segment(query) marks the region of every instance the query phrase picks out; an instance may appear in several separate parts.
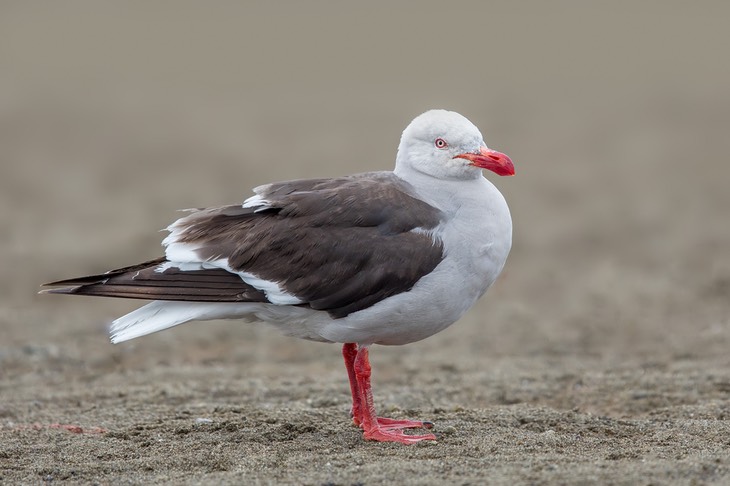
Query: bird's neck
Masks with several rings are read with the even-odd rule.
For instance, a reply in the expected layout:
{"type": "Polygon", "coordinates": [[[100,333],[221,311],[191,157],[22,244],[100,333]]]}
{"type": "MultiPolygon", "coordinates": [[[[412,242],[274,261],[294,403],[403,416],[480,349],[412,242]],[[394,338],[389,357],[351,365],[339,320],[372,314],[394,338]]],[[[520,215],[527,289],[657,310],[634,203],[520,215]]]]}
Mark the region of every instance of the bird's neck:
{"type": "Polygon", "coordinates": [[[474,204],[480,206],[487,203],[493,197],[492,192],[499,192],[492,184],[479,173],[475,179],[441,179],[413,169],[407,166],[396,166],[395,175],[407,182],[416,190],[418,197],[435,207],[447,213],[454,213],[465,205],[470,205],[474,204]]]}

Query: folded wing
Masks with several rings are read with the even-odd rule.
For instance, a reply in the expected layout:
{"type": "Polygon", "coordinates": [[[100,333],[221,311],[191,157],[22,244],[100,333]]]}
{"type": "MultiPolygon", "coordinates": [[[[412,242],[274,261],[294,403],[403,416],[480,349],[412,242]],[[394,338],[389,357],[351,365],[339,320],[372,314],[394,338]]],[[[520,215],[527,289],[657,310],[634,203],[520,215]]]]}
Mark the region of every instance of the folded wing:
{"type": "Polygon", "coordinates": [[[409,186],[391,173],[371,173],[336,179],[301,180],[263,186],[243,205],[197,210],[173,223],[165,242],[167,257],[103,274],[51,283],[68,287],[49,292],[164,300],[181,300],[207,302],[268,302],[276,304],[306,305],[327,312],[336,319],[370,306],[387,297],[409,290],[423,276],[431,272],[443,260],[443,244],[433,234],[442,217],[440,212],[415,196],[409,186]]]}

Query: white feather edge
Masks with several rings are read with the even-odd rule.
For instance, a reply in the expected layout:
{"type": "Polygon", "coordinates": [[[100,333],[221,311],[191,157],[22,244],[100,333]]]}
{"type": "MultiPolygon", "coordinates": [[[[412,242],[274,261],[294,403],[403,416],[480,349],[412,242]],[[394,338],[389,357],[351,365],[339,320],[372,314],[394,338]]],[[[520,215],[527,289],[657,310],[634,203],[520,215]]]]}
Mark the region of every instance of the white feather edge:
{"type": "Polygon", "coordinates": [[[271,202],[267,200],[261,195],[258,193],[269,186],[260,186],[254,189],[254,191],[256,194],[248,198],[243,202],[242,207],[245,208],[256,208],[253,212],[259,212],[271,208],[271,202]]]}

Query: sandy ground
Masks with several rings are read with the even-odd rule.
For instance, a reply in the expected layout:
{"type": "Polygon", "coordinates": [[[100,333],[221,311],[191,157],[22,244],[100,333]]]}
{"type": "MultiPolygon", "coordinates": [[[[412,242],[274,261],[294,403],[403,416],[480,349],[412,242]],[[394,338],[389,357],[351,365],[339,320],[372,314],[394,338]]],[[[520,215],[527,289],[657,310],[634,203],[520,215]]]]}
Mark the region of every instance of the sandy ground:
{"type": "Polygon", "coordinates": [[[520,2],[347,6],[324,2],[280,9],[262,4],[35,3],[0,2],[0,360],[0,483],[197,484],[730,484],[730,79],[728,3],[614,2],[609,4],[520,2]],[[406,446],[365,442],[348,420],[348,385],[338,346],[285,339],[264,326],[229,322],[192,324],[115,347],[108,343],[105,323],[136,306],[134,302],[35,295],[41,282],[116,268],[159,255],[160,229],[177,216],[174,210],[242,201],[253,186],[275,179],[336,175],[391,167],[399,133],[413,116],[431,107],[455,108],[480,126],[489,144],[514,158],[519,176],[495,180],[512,207],[516,241],[504,274],[481,302],[456,325],[429,340],[399,348],[375,347],[372,352],[376,404],[387,416],[432,419],[439,442],[406,446]]]}

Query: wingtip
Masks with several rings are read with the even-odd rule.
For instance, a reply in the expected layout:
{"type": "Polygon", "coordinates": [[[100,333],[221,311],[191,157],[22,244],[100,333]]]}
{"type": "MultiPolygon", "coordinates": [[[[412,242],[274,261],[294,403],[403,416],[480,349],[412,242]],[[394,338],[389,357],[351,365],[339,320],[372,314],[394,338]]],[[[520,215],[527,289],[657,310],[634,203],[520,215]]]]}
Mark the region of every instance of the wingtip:
{"type": "MultiPolygon", "coordinates": [[[[42,289],[38,291],[38,295],[49,294],[71,294],[76,292],[81,286],[71,286],[73,287],[52,288],[46,289],[42,289]]],[[[42,286],[54,285],[52,284],[43,284],[42,286]]]]}
{"type": "MultiPolygon", "coordinates": [[[[40,287],[57,287],[63,285],[69,285],[64,283],[66,281],[62,280],[58,280],[60,281],[56,281],[48,282],[40,284],[40,287]]],[[[52,290],[50,289],[44,289],[41,291],[52,290]]]]}
{"type": "Polygon", "coordinates": [[[72,279],[67,279],[49,282],[43,283],[39,286],[42,287],[56,287],[65,286],[67,287],[73,284],[70,283],[73,282],[79,279],[76,278],[72,279]]]}

